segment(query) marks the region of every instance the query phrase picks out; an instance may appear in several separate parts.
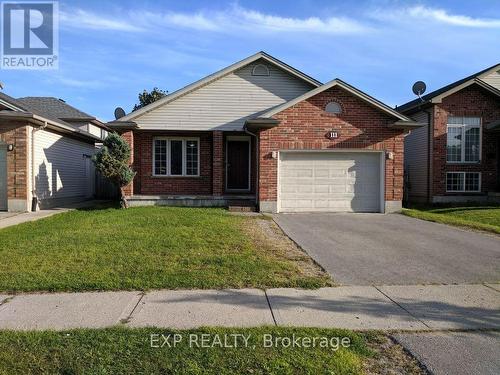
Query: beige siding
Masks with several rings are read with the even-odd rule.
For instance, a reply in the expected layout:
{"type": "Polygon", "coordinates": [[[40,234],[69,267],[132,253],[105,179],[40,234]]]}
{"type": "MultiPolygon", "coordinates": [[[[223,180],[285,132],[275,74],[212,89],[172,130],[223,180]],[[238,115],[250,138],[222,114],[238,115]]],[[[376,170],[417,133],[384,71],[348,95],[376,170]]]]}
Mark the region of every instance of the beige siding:
{"type": "Polygon", "coordinates": [[[426,125],[415,130],[412,130],[410,134],[405,137],[405,171],[408,173],[410,186],[409,193],[410,199],[417,200],[424,200],[427,196],[428,172],[428,132],[429,128],[428,119],[428,114],[423,111],[411,116],[415,120],[426,125]]]}
{"type": "Polygon", "coordinates": [[[496,88],[500,90],[500,69],[496,71],[494,71],[480,78],[483,80],[483,81],[496,88]]]}
{"type": "Polygon", "coordinates": [[[246,118],[252,117],[256,114],[297,97],[312,89],[313,86],[268,63],[264,63],[270,70],[270,76],[252,76],[252,67],[261,62],[257,61],[183,96],[140,116],[135,119],[140,128],[149,129],[184,130],[237,130],[242,129],[246,118]]]}
{"type": "Polygon", "coordinates": [[[90,198],[93,194],[93,188],[94,168],[92,163],[88,156],[92,156],[95,151],[94,145],[81,142],[53,132],[44,130],[36,130],[34,143],[35,147],[34,167],[35,181],[35,192],[40,201],[58,198],[69,200],[74,200],[74,198],[90,198]]]}

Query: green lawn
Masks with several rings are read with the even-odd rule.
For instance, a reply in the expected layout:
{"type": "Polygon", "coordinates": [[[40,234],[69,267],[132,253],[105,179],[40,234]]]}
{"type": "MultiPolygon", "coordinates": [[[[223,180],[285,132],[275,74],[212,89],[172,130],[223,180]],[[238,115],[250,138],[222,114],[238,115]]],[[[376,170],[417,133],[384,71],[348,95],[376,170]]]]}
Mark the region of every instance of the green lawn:
{"type": "Polygon", "coordinates": [[[290,287],[318,287],[331,284],[328,275],[311,273],[301,267],[304,261],[311,261],[303,254],[292,257],[286,252],[271,246],[256,229],[257,218],[233,216],[221,209],[207,209],[164,207],[139,207],[126,210],[110,208],[74,211],[0,230],[0,291],[24,291],[140,290],[163,288],[290,287]]]}
{"type": "Polygon", "coordinates": [[[301,329],[268,327],[251,329],[203,329],[188,331],[170,331],[151,328],[140,329],[113,328],[101,330],[75,330],[63,332],[46,331],[42,332],[28,332],[0,331],[0,374],[6,374],[175,374],[363,374],[363,362],[377,356],[367,345],[368,341],[377,341],[377,334],[364,334],[341,330],[311,329],[301,329]],[[294,334],[301,337],[349,338],[350,346],[334,350],[335,338],[331,348],[285,348],[281,345],[268,348],[264,347],[264,334],[292,338],[294,334]],[[226,335],[236,334],[251,335],[246,348],[242,339],[238,339],[239,348],[198,348],[189,346],[189,334],[196,334],[201,339],[200,334],[208,334],[211,343],[217,334],[221,339],[226,335]],[[151,334],[182,334],[182,341],[174,347],[151,347],[151,334]]]}
{"type": "Polygon", "coordinates": [[[500,206],[462,206],[460,207],[417,207],[403,210],[403,214],[420,219],[481,230],[487,231],[500,234],[500,206]]]}

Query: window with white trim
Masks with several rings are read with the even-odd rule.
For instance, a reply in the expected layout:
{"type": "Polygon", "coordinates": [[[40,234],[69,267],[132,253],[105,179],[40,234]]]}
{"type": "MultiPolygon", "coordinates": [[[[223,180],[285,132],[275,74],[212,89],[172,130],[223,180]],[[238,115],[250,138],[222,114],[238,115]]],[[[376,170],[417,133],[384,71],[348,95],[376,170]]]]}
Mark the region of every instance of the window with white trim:
{"type": "Polygon", "coordinates": [[[453,117],[449,116],[447,124],[447,163],[477,163],[480,161],[481,145],[481,118],[477,117],[453,117]]]}
{"type": "Polygon", "coordinates": [[[195,138],[154,138],[153,143],[153,174],[156,176],[199,176],[199,139],[195,138]]]}
{"type": "Polygon", "coordinates": [[[481,188],[481,172],[446,172],[446,192],[480,192],[481,188]]]}

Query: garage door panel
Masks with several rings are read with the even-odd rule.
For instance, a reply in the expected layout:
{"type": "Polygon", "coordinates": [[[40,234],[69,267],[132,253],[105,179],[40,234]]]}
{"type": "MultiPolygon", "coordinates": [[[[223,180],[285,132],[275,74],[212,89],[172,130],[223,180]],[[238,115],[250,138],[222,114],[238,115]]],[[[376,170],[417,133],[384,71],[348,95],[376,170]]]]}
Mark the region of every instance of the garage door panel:
{"type": "Polygon", "coordinates": [[[303,212],[338,211],[371,212],[380,210],[380,153],[333,152],[315,153],[281,153],[279,190],[280,194],[280,210],[284,212],[303,212]]]}

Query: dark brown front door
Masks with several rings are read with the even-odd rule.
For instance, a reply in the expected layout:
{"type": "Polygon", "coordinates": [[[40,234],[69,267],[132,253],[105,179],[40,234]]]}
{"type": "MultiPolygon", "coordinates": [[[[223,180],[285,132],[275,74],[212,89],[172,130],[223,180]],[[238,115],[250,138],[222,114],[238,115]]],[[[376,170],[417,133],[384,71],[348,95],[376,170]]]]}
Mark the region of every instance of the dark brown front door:
{"type": "Polygon", "coordinates": [[[227,180],[226,184],[227,190],[237,190],[246,191],[250,190],[249,171],[250,140],[228,140],[226,148],[226,170],[227,174],[226,176],[227,180]]]}

